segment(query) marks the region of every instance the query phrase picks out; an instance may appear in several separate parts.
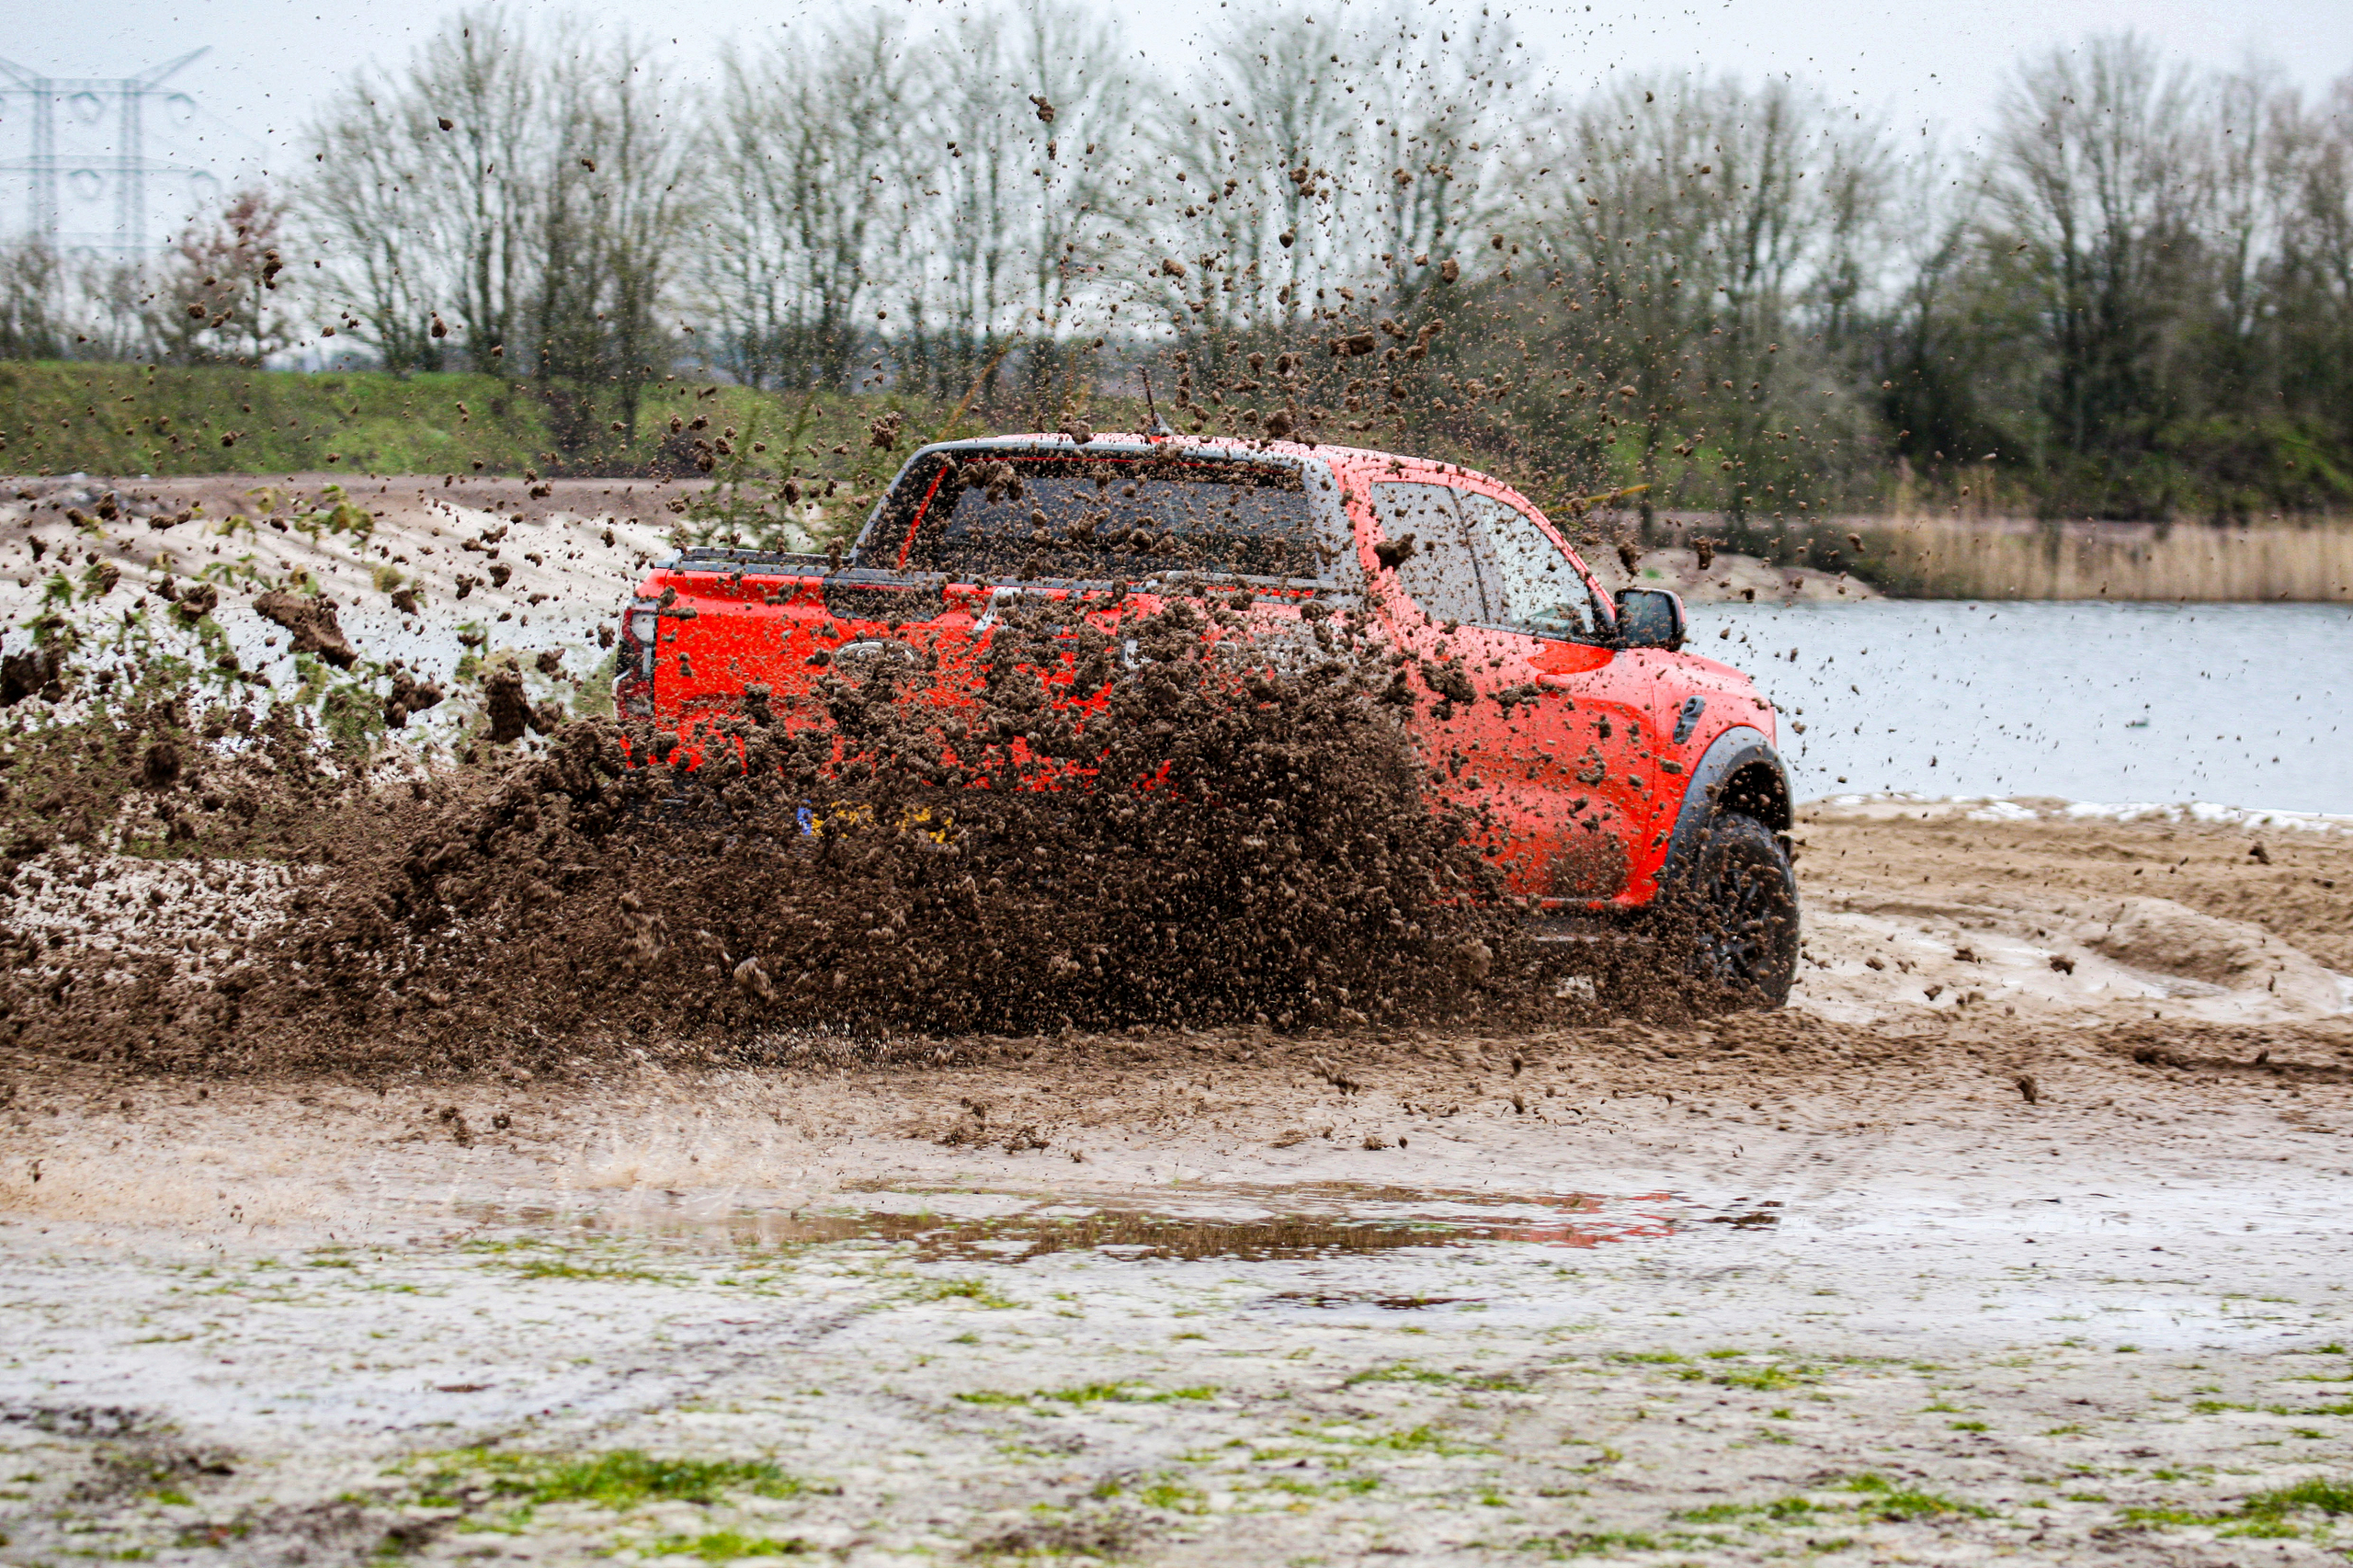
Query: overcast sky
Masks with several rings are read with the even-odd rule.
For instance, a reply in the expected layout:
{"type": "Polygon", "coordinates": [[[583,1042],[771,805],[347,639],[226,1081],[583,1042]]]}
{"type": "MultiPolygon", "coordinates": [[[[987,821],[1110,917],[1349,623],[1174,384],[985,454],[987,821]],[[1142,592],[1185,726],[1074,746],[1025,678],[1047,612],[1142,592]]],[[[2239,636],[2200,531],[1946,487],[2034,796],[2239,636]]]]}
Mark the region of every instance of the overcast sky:
{"type": "MultiPolygon", "coordinates": [[[[1492,10],[1509,17],[1563,87],[1595,82],[1615,70],[1681,67],[1809,77],[1865,112],[1963,144],[1985,125],[2006,73],[2021,55],[2074,44],[2093,34],[2132,29],[2184,62],[2216,67],[2263,60],[2311,90],[2353,72],[2353,4],[2346,0],[2234,0],[2228,4],[2155,0],[1752,0],[1688,6],[1608,0],[1529,6],[1491,0],[1492,10]]],[[[28,6],[0,29],[0,58],[50,75],[128,76],[207,45],[212,52],[173,79],[199,108],[176,132],[191,156],[217,164],[225,153],[283,170],[293,134],[337,77],[362,64],[397,65],[448,11],[425,3],[323,6],[316,0],[79,0],[58,10],[28,6]]],[[[756,0],[594,0],[573,7],[536,2],[517,7],[529,17],[573,8],[676,46],[678,63],[694,74],[723,40],[767,38],[840,9],[756,0]]],[[[1225,6],[1127,3],[1103,6],[1146,59],[1176,74],[1224,15],[1225,6]]],[[[24,155],[24,116],[15,111],[0,120],[0,163],[24,155]]],[[[949,15],[949,0],[882,0],[919,24],[949,15]]],[[[15,230],[17,212],[0,212],[0,231],[15,230]]]]}

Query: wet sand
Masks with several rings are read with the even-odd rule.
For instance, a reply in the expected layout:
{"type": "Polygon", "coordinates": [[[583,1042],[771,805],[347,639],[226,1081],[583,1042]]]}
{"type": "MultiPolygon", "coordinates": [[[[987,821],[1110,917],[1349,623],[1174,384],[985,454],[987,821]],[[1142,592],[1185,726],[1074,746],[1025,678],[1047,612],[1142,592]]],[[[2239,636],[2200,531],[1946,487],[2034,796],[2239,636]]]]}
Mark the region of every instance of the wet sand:
{"type": "Polygon", "coordinates": [[[1531,1037],[1401,1029],[1325,1040],[1244,1031],[944,1042],[985,1065],[925,1065],[926,1042],[896,1041],[890,1066],[825,1039],[778,1040],[762,1069],[631,1068],[499,1079],[127,1080],[28,1058],[0,1069],[0,1281],[12,1329],[0,1367],[0,1562],[128,1551],[207,1563],[364,1556],[714,1561],[786,1551],[858,1564],[1085,1552],[1151,1562],[1972,1561],[2231,1563],[2332,1561],[2335,1490],[2279,1491],[2344,1472],[2353,1415],[2341,1216],[2353,1180],[2352,837],[2341,824],[2070,816],[2056,802],[1857,801],[1812,809],[1799,830],[1808,955],[1791,1009],[1677,1028],[1631,1022],[1531,1037]],[[738,1467],[647,1471],[628,1452],[738,1467]]]}

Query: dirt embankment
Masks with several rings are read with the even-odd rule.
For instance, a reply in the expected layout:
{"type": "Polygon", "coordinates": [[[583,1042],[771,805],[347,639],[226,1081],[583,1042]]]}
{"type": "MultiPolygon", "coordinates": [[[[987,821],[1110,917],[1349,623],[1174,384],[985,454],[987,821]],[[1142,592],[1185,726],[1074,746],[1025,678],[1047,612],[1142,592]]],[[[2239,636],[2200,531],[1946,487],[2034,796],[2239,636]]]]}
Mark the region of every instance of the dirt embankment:
{"type": "MultiPolygon", "coordinates": [[[[86,595],[110,568],[113,581],[95,598],[98,609],[118,613],[145,603],[160,611],[165,585],[214,583],[222,610],[234,611],[264,586],[307,583],[388,635],[399,623],[511,622],[534,611],[613,613],[639,566],[669,550],[676,517],[668,506],[696,487],[674,482],[573,480],[443,482],[440,476],[362,477],[313,472],[268,479],[242,475],[181,479],[0,481],[0,614],[14,627],[51,599],[52,579],[61,572],[86,595]]],[[[250,667],[268,668],[256,637],[252,647],[222,616],[250,667]]]]}

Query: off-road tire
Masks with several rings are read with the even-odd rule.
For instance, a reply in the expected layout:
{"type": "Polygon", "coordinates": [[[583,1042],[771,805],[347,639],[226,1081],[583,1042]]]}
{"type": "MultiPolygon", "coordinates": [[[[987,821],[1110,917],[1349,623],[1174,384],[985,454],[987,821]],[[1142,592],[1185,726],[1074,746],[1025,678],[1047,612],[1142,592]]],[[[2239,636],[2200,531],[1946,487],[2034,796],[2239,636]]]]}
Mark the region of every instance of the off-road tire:
{"type": "Polygon", "coordinates": [[[1790,858],[1781,840],[1761,822],[1741,813],[1721,812],[1710,820],[1688,876],[1674,899],[1670,916],[1688,954],[1689,971],[1704,990],[1715,992],[1718,1006],[1775,1008],[1785,1005],[1793,982],[1800,952],[1799,902],[1790,858]]]}

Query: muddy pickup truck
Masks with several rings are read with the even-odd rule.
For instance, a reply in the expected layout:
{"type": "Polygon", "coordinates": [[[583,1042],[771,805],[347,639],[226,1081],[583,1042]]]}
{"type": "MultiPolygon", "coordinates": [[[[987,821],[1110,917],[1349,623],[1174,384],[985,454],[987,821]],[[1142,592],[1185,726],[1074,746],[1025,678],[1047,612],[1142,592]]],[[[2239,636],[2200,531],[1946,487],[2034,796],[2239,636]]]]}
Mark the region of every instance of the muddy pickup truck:
{"type": "Polygon", "coordinates": [[[1685,651],[1685,616],[1675,594],[1640,588],[1607,595],[1559,531],[1525,498],[1491,478],[1454,465],[1382,452],[1281,442],[1103,435],[1017,436],[932,445],[914,453],[839,558],[696,548],[648,573],[623,619],[617,705],[620,716],[682,736],[742,709],[749,687],[763,686],[777,723],[823,722],[813,683],[892,661],[938,669],[943,653],[981,644],[1015,601],[1057,600],[1117,640],[1120,624],[1208,584],[1228,603],[1245,603],[1251,639],[1299,644],[1334,613],[1360,617],[1424,686],[1409,725],[1435,796],[1474,795],[1497,824],[1489,856],[1543,937],[1571,939],[1608,925],[1678,930],[1693,973],[1777,1006],[1786,997],[1798,957],[1798,910],[1789,847],[1791,785],[1775,745],[1776,714],[1741,671],[1685,651]]]}

